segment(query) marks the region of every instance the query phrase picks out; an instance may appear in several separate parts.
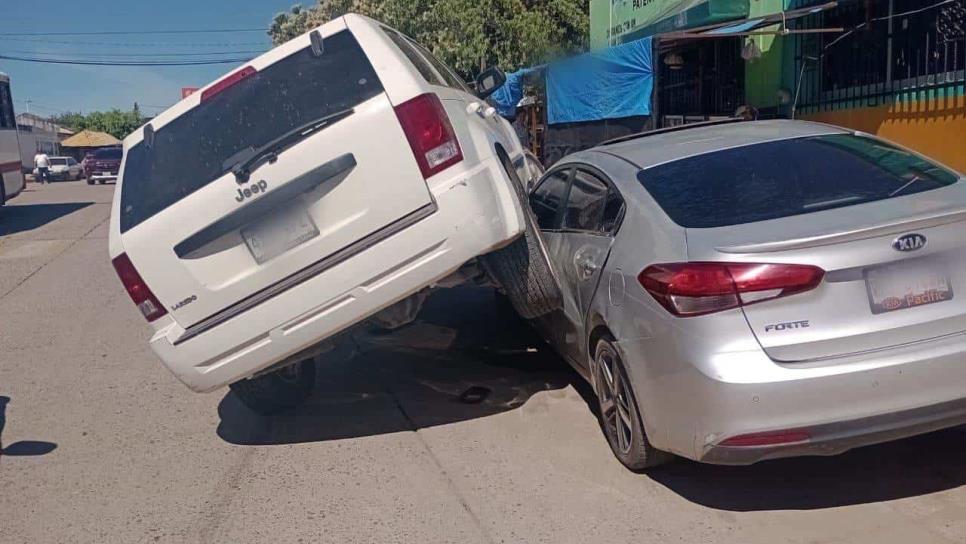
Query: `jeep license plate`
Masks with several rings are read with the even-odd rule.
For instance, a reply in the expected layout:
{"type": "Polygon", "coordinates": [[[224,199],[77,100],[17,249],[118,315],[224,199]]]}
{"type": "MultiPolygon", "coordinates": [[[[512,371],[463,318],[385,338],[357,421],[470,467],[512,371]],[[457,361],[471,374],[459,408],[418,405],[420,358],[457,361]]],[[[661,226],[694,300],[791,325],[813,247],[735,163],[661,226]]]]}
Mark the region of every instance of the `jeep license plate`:
{"type": "Polygon", "coordinates": [[[241,230],[243,238],[250,251],[257,263],[261,264],[319,235],[320,232],[304,208],[300,206],[292,206],[287,208],[282,208],[241,230]]]}
{"type": "Polygon", "coordinates": [[[935,263],[930,266],[895,265],[868,269],[865,276],[870,305],[873,315],[951,300],[954,295],[948,273],[935,263]]]}

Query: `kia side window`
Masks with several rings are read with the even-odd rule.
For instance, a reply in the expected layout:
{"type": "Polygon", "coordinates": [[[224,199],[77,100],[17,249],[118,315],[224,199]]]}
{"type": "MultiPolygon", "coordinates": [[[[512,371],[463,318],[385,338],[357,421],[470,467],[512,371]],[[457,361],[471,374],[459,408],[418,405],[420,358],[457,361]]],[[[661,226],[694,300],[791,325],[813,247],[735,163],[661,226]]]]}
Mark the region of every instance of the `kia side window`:
{"type": "Polygon", "coordinates": [[[538,226],[541,230],[551,230],[559,228],[559,213],[567,192],[571,169],[567,168],[549,173],[532,193],[530,197],[530,203],[537,220],[538,226]]]}
{"type": "Polygon", "coordinates": [[[584,170],[579,169],[575,172],[565,211],[563,225],[563,229],[590,232],[602,232],[602,223],[609,192],[608,185],[596,176],[584,170]]]}
{"type": "Polygon", "coordinates": [[[604,207],[603,216],[601,226],[601,232],[608,235],[615,234],[624,216],[625,206],[624,200],[620,194],[615,188],[611,186],[604,207]]]}

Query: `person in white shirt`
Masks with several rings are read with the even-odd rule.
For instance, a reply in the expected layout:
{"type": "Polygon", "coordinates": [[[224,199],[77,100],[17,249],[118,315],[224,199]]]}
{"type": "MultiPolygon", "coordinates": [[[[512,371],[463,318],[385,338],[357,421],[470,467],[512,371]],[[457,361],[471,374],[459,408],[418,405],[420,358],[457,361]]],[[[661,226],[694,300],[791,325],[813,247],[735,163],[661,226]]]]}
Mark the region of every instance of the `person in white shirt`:
{"type": "Polygon", "coordinates": [[[37,181],[41,183],[49,183],[49,158],[44,152],[38,152],[33,159],[38,172],[38,177],[37,181]]]}

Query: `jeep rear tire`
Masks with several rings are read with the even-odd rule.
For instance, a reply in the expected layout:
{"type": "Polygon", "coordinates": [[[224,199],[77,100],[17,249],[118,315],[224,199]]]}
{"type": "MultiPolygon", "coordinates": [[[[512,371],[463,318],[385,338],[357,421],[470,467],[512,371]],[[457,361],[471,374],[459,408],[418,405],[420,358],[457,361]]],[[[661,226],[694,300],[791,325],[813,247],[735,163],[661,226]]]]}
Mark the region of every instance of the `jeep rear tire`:
{"type": "Polygon", "coordinates": [[[533,213],[529,206],[529,200],[523,185],[505,152],[498,148],[497,154],[520,202],[524,214],[525,231],[522,236],[505,247],[483,256],[480,260],[488,274],[502,288],[518,313],[525,319],[533,319],[547,314],[562,307],[562,294],[550,265],[549,257],[539,233],[533,213]]]}
{"type": "Polygon", "coordinates": [[[308,358],[265,375],[246,379],[230,384],[231,391],[250,409],[260,415],[270,415],[290,410],[302,404],[311,393],[314,387],[316,378],[315,358],[308,358]]]}

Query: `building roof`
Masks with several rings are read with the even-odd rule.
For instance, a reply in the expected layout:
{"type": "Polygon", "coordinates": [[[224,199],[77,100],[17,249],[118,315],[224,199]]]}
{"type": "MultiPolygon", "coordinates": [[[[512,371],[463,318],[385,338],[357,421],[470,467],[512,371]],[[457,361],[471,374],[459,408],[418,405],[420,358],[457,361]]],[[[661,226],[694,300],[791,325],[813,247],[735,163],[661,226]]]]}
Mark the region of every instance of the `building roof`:
{"type": "Polygon", "coordinates": [[[83,130],[78,133],[60,142],[62,147],[75,147],[79,148],[94,147],[104,147],[121,145],[121,141],[109,134],[102,132],[87,130],[83,130]]]}
{"type": "Polygon", "coordinates": [[[48,119],[34,114],[25,112],[16,115],[16,119],[18,126],[22,127],[25,126],[33,127],[38,130],[42,130],[50,132],[54,132],[60,127],[48,119]]]}

